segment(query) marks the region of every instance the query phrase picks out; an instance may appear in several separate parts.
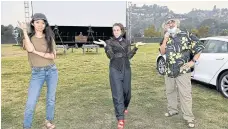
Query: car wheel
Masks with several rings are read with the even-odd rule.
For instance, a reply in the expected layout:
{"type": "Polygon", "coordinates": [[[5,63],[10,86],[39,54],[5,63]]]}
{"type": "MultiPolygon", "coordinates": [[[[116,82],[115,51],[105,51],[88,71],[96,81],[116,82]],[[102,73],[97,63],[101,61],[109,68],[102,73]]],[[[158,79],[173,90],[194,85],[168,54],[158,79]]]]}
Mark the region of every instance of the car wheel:
{"type": "Polygon", "coordinates": [[[225,72],[220,76],[218,84],[219,90],[222,94],[224,97],[228,98],[228,71],[225,72]]]}
{"type": "Polygon", "coordinates": [[[164,75],[165,73],[165,67],[166,67],[165,63],[165,59],[162,57],[160,57],[157,62],[157,69],[159,73],[159,74],[164,75]]]}

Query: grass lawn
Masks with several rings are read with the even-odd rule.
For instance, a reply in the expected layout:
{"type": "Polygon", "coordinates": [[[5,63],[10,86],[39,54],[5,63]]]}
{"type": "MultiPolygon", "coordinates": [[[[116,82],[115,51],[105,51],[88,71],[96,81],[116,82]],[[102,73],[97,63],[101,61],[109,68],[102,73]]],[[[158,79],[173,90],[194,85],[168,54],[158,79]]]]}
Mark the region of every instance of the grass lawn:
{"type": "MultiPolygon", "coordinates": [[[[75,49],[73,53],[69,49],[66,55],[61,54],[62,51],[59,52],[56,62],[59,72],[59,82],[57,91],[55,123],[58,129],[116,129],[116,121],[109,83],[108,72],[108,67],[109,61],[104,52],[103,48],[99,49],[99,54],[92,52],[87,53],[83,56],[82,49],[75,49]]],[[[158,51],[158,44],[150,44],[139,48],[137,53],[133,58],[131,62],[132,72],[132,97],[129,109],[129,113],[126,117],[126,129],[187,129],[181,114],[170,118],[165,117],[166,107],[167,102],[165,95],[164,79],[163,76],[158,75],[155,68],[155,62],[158,51]]],[[[23,118],[28,86],[31,74],[30,66],[27,60],[27,54],[20,47],[9,45],[2,45],[2,70],[2,86],[1,84],[2,106],[1,108],[2,112],[2,129],[21,129],[23,124],[23,118]]],[[[228,129],[228,100],[221,96],[215,89],[208,86],[193,82],[193,112],[196,118],[197,125],[196,129],[228,129]]],[[[46,86],[44,85],[38,102],[36,108],[33,123],[33,129],[41,129],[45,118],[46,86]]]]}

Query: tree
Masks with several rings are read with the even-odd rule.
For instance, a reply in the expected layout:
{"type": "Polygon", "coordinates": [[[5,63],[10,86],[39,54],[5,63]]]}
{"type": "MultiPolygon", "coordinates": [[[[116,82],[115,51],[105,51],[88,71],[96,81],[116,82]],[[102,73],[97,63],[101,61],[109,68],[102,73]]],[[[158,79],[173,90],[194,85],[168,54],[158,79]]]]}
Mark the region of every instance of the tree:
{"type": "Polygon", "coordinates": [[[197,29],[195,28],[193,29],[191,29],[191,33],[197,36],[198,38],[199,34],[199,33],[197,29]]]}
{"type": "Polygon", "coordinates": [[[221,30],[225,29],[228,29],[228,23],[221,23],[216,27],[223,29],[221,30]]]}
{"type": "Polygon", "coordinates": [[[201,37],[207,37],[208,36],[209,28],[208,26],[201,26],[198,31],[198,35],[201,37]]]}
{"type": "Polygon", "coordinates": [[[219,34],[222,36],[228,36],[228,29],[223,29],[221,33],[219,34]]]}
{"type": "Polygon", "coordinates": [[[134,37],[142,37],[142,35],[139,31],[138,33],[134,34],[134,37]]]}
{"type": "Polygon", "coordinates": [[[194,28],[194,27],[197,25],[195,24],[200,22],[196,19],[192,18],[187,18],[189,19],[182,20],[180,24],[180,29],[182,30],[186,30],[184,29],[189,30],[190,30],[194,28]]]}
{"type": "Polygon", "coordinates": [[[5,31],[5,26],[3,25],[1,25],[1,36],[3,36],[5,31]]]}
{"type": "Polygon", "coordinates": [[[201,22],[200,26],[206,26],[210,27],[209,32],[208,31],[209,35],[214,35],[215,36],[216,34],[217,36],[220,31],[220,27],[218,26],[220,26],[219,22],[215,19],[205,19],[205,20],[201,22]]]}
{"type": "Polygon", "coordinates": [[[14,27],[11,25],[6,26],[2,25],[1,26],[1,43],[15,43],[16,41],[14,39],[13,35],[12,35],[14,27]]]}
{"type": "Polygon", "coordinates": [[[154,25],[151,25],[151,26],[144,30],[144,36],[147,37],[158,37],[160,34],[160,32],[157,32],[154,25]]]}
{"type": "Polygon", "coordinates": [[[7,28],[4,33],[5,36],[11,37],[13,32],[14,27],[12,25],[8,25],[7,28]]]}

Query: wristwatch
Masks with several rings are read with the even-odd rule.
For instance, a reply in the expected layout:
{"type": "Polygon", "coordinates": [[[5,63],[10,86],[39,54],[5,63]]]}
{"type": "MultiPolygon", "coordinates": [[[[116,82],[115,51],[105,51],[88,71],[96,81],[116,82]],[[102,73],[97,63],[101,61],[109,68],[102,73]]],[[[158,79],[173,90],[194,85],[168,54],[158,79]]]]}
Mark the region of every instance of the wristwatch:
{"type": "Polygon", "coordinates": [[[193,58],[192,61],[195,63],[198,61],[193,58]]]}

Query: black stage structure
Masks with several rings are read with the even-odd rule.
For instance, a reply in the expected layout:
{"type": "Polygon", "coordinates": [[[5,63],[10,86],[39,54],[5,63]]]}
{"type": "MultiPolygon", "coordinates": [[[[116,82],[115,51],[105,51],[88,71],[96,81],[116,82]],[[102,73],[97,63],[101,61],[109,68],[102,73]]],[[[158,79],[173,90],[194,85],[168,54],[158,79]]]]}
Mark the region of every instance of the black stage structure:
{"type": "Polygon", "coordinates": [[[104,41],[109,39],[113,36],[112,33],[112,27],[106,27],[88,26],[60,26],[56,25],[51,27],[55,35],[56,46],[57,45],[66,45],[70,47],[72,47],[76,45],[79,47],[80,47],[84,44],[93,44],[93,40],[98,41],[98,39],[104,40],[104,41]],[[87,42],[84,42],[76,40],[75,37],[80,35],[80,32],[83,36],[87,36],[87,42]]]}

